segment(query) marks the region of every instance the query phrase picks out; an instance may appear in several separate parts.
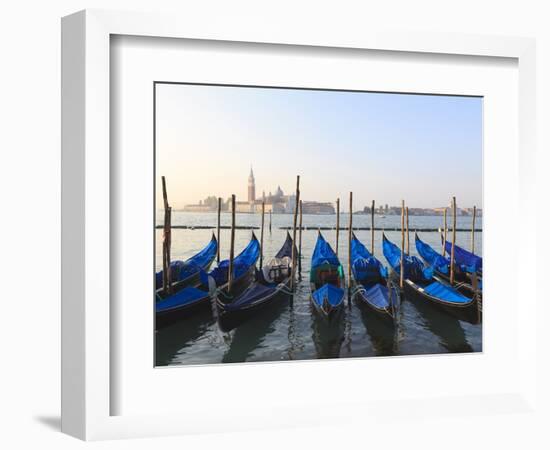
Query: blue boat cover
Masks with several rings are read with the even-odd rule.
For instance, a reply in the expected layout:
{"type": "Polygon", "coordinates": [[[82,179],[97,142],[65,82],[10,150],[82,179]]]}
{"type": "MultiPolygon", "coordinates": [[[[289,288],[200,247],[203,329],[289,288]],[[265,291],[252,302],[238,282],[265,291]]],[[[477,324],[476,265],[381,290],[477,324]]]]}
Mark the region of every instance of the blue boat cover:
{"type": "MultiPolygon", "coordinates": [[[[376,307],[381,309],[389,306],[388,293],[387,287],[381,284],[377,283],[368,289],[362,294],[364,299],[376,307]]],[[[395,300],[393,303],[395,304],[395,300]]]]}
{"type": "Polygon", "coordinates": [[[318,236],[312,257],[311,265],[312,269],[316,267],[324,264],[328,264],[334,266],[341,266],[338,258],[328,242],[324,238],[320,232],[319,232],[318,236]]]}
{"type": "Polygon", "coordinates": [[[365,284],[378,281],[382,278],[385,279],[388,275],[386,267],[384,267],[378,259],[374,257],[358,239],[354,235],[351,242],[352,271],[356,281],[365,284]]]}
{"type": "MultiPolygon", "coordinates": [[[[278,284],[276,283],[269,283],[256,281],[239,296],[224,306],[226,311],[236,311],[272,294],[277,290],[278,284]]],[[[291,257],[292,253],[292,239],[289,233],[287,231],[287,236],[283,245],[275,257],[279,259],[286,257],[291,257]]],[[[257,271],[257,277],[263,277],[261,271],[257,271]]]]}
{"type": "MultiPolygon", "coordinates": [[[[482,270],[482,258],[460,247],[455,244],[455,249],[454,254],[455,258],[455,262],[461,266],[466,271],[471,273],[476,272],[482,270]]],[[[446,240],[445,245],[446,252],[450,255],[451,253],[452,244],[446,240]]]]}
{"type": "MultiPolygon", "coordinates": [[[[260,245],[255,235],[253,234],[249,243],[242,252],[235,257],[233,263],[233,269],[234,279],[237,279],[246,273],[251,267],[255,265],[259,255],[260,249],[260,245]]],[[[213,277],[216,283],[216,286],[220,286],[226,283],[228,280],[229,258],[225,260],[221,261],[217,267],[209,273],[209,276],[213,277]]],[[[201,273],[201,280],[203,285],[208,286],[208,283],[204,273],[201,273]]]]}
{"type": "Polygon", "coordinates": [[[253,285],[243,292],[243,294],[236,298],[230,303],[229,303],[224,306],[225,310],[230,311],[234,311],[238,310],[263,298],[268,296],[274,292],[277,288],[277,284],[265,285],[258,283],[253,284],[253,285]]]}
{"type": "Polygon", "coordinates": [[[415,242],[416,248],[421,257],[431,266],[433,266],[437,271],[447,275],[449,274],[450,260],[437,252],[430,246],[424,242],[416,235],[415,238],[415,242]]]}
{"type": "MultiPolygon", "coordinates": [[[[404,278],[414,281],[429,280],[433,277],[433,268],[429,267],[425,267],[421,260],[415,256],[405,255],[404,260],[404,278]]],[[[394,244],[387,239],[385,235],[383,235],[383,253],[391,267],[396,273],[400,274],[401,250],[394,244]]]]}
{"type": "Polygon", "coordinates": [[[460,304],[469,303],[471,300],[461,294],[449,285],[443,284],[437,281],[435,281],[424,288],[424,292],[441,300],[451,303],[460,304]]]}
{"type": "Polygon", "coordinates": [[[163,300],[157,301],[155,307],[157,313],[179,308],[181,307],[188,306],[192,304],[208,298],[209,294],[202,290],[189,286],[163,300]]]}
{"type": "Polygon", "coordinates": [[[331,284],[325,284],[319,289],[312,293],[312,297],[317,305],[322,306],[326,298],[332,307],[336,307],[340,305],[343,301],[344,295],[344,290],[331,284]]]}
{"type": "MultiPolygon", "coordinates": [[[[200,269],[206,269],[212,262],[217,252],[218,243],[214,235],[213,236],[209,243],[199,252],[185,261],[178,260],[171,262],[170,267],[171,281],[175,282],[186,279],[198,273],[200,269]]],[[[163,271],[161,271],[156,273],[156,288],[158,289],[162,287],[163,279],[163,271]]]]}
{"type": "MultiPolygon", "coordinates": [[[[287,233],[286,239],[281,249],[276,253],[275,258],[281,259],[285,257],[291,257],[292,255],[292,238],[288,232],[287,233]]],[[[295,253],[297,256],[297,251],[295,248],[295,253]]]]}

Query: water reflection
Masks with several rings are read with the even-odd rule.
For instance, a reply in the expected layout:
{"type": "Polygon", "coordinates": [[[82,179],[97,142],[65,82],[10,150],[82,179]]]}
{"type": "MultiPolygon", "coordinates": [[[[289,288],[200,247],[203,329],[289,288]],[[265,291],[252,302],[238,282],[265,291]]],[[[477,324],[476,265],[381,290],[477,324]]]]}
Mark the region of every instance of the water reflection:
{"type": "Polygon", "coordinates": [[[216,325],[209,310],[198,311],[196,315],[167,327],[163,328],[156,332],[155,337],[156,342],[155,365],[168,365],[175,362],[176,356],[181,352],[185,352],[186,348],[191,347],[196,340],[205,335],[209,327],[216,325]]]}
{"type": "Polygon", "coordinates": [[[252,359],[266,347],[266,338],[277,329],[274,325],[275,320],[280,317],[282,311],[288,307],[288,296],[281,296],[280,301],[263,309],[254,317],[238,326],[235,330],[230,333],[231,337],[229,347],[223,356],[222,362],[243,362],[252,359]]]}
{"type": "Polygon", "coordinates": [[[347,308],[341,312],[340,320],[334,320],[330,322],[318,315],[315,311],[313,305],[309,305],[312,317],[311,327],[312,331],[312,339],[315,345],[316,355],[317,359],[335,358],[339,358],[342,345],[344,341],[346,325],[347,308]]]}
{"type": "Polygon", "coordinates": [[[459,320],[444,312],[437,309],[431,305],[427,304],[420,299],[411,298],[411,302],[414,307],[419,312],[422,319],[421,325],[439,338],[439,342],[444,348],[453,353],[460,352],[472,352],[473,350],[468,342],[464,331],[459,320]]]}
{"type": "Polygon", "coordinates": [[[357,307],[358,312],[369,336],[376,356],[388,356],[398,354],[397,347],[398,338],[397,337],[398,329],[392,325],[392,323],[377,316],[376,313],[366,307],[357,307]]]}

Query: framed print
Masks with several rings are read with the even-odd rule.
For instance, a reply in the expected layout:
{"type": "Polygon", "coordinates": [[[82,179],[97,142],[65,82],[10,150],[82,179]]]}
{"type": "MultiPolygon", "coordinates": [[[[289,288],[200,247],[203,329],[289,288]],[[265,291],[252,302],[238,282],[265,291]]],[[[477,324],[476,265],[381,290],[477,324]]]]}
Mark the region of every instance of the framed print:
{"type": "Polygon", "coordinates": [[[187,84],[158,82],[154,85],[156,187],[155,366],[427,354],[482,351],[482,97],[427,95],[259,86],[187,84]],[[454,185],[471,208],[442,207],[449,199],[454,185]],[[366,197],[358,187],[368,185],[379,202],[366,197]],[[407,191],[407,206],[400,206],[397,191],[407,191]],[[373,168],[386,167],[381,177],[373,168]],[[290,193],[296,178],[299,174],[297,189],[290,193]],[[249,169],[243,161],[255,161],[249,169]],[[390,204],[379,199],[390,196],[390,204]],[[273,187],[266,189],[266,177],[273,187]]]}
{"type": "Polygon", "coordinates": [[[404,404],[400,414],[434,418],[420,406],[432,401],[441,416],[469,415],[464,400],[489,415],[506,408],[527,415],[535,393],[535,356],[525,344],[536,334],[525,308],[536,308],[535,285],[527,283],[529,272],[518,262],[535,250],[529,220],[519,220],[520,197],[531,188],[528,180],[532,149],[534,44],[529,39],[375,32],[335,36],[229,27],[210,31],[190,22],[164,16],[86,11],[63,19],[63,430],[84,440],[309,425],[328,420],[338,423],[376,417],[404,404]],[[517,231],[518,240],[509,240],[502,224],[517,231]]]}

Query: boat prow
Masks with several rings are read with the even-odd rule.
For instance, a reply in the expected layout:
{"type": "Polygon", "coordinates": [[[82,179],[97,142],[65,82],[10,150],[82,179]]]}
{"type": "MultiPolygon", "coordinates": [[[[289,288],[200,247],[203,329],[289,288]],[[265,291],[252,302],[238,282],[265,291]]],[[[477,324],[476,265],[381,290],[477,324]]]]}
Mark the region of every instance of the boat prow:
{"type": "Polygon", "coordinates": [[[312,298],[314,307],[320,316],[331,322],[340,313],[343,308],[344,302],[345,290],[331,284],[326,284],[312,293],[312,298]]]}

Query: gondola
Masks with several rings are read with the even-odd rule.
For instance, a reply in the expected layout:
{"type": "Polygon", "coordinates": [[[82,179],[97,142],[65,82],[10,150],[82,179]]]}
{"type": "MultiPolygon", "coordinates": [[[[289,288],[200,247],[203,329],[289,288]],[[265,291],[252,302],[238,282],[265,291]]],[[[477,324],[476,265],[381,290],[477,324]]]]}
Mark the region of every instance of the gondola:
{"type": "MultiPolygon", "coordinates": [[[[211,307],[211,289],[219,289],[226,292],[229,260],[224,260],[209,274],[201,270],[200,275],[201,283],[197,286],[188,286],[166,298],[161,298],[157,292],[156,313],[156,329],[161,328],[184,318],[200,309],[211,307]],[[213,280],[214,286],[209,286],[209,279],[213,280]]],[[[232,286],[233,292],[245,288],[251,282],[254,272],[256,262],[259,256],[259,243],[253,232],[252,237],[246,248],[234,259],[233,268],[234,280],[232,286]]]]}
{"type": "MultiPolygon", "coordinates": [[[[195,284],[199,282],[201,270],[207,271],[213,262],[217,253],[218,243],[214,233],[209,243],[198,253],[185,261],[178,260],[172,261],[170,265],[171,284],[172,289],[176,291],[186,286],[195,284]]],[[[162,289],[163,281],[163,271],[156,272],[155,282],[157,290],[162,289]]]]}
{"type": "Polygon", "coordinates": [[[381,262],[370,253],[353,233],[351,244],[351,249],[353,296],[356,302],[360,306],[366,306],[376,313],[376,315],[384,319],[393,324],[397,322],[397,317],[400,301],[400,295],[392,280],[389,278],[387,268],[383,266],[381,262]]]}
{"type": "Polygon", "coordinates": [[[250,318],[255,316],[259,311],[283,300],[290,295],[291,264],[293,240],[287,231],[286,240],[281,248],[269,263],[256,272],[256,280],[239,295],[235,296],[217,296],[216,303],[218,308],[220,325],[223,330],[228,331],[250,318]]]}
{"type": "MultiPolygon", "coordinates": [[[[481,322],[481,309],[476,296],[468,298],[446,283],[435,279],[433,275],[434,271],[433,267],[425,267],[419,258],[406,254],[403,261],[404,271],[404,283],[403,288],[406,297],[428,303],[443,310],[461,320],[475,324],[481,322]]],[[[398,277],[400,273],[401,250],[383,235],[383,253],[394,272],[398,277]]]]}
{"type": "MultiPolygon", "coordinates": [[[[252,236],[250,241],[246,248],[238,255],[234,258],[233,265],[233,277],[231,287],[231,295],[236,295],[247,287],[253,280],[255,272],[255,266],[260,254],[260,245],[253,231],[252,236]]],[[[217,267],[206,276],[205,272],[201,272],[201,281],[203,286],[206,287],[209,285],[208,278],[212,278],[218,291],[224,294],[228,294],[228,278],[230,261],[227,259],[219,263],[217,267]]]]}
{"type": "MultiPolygon", "coordinates": [[[[465,270],[470,273],[476,273],[482,278],[482,257],[478,256],[473,253],[466,250],[460,247],[455,244],[454,249],[454,258],[456,263],[464,267],[465,270]]],[[[448,241],[445,241],[445,249],[450,256],[452,248],[452,243],[448,241]]],[[[444,240],[443,234],[441,235],[442,243],[444,240]]]]}
{"type": "MultiPolygon", "coordinates": [[[[434,269],[436,276],[441,278],[447,282],[450,282],[450,258],[443,256],[426,243],[419,238],[417,233],[415,233],[415,245],[418,253],[425,262],[434,269]]],[[[456,263],[454,270],[454,278],[455,282],[452,286],[464,295],[471,298],[475,295],[475,290],[472,283],[472,275],[478,278],[473,282],[477,282],[477,295],[482,296],[482,281],[477,274],[469,273],[468,267],[456,263]]]]}
{"type": "Polygon", "coordinates": [[[317,240],[312,257],[310,275],[311,302],[318,315],[329,322],[334,321],[340,314],[343,309],[345,290],[345,286],[343,268],[330,245],[319,232],[317,240]]]}

